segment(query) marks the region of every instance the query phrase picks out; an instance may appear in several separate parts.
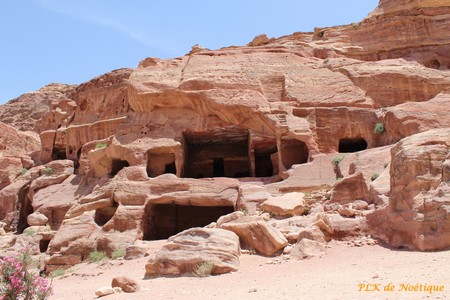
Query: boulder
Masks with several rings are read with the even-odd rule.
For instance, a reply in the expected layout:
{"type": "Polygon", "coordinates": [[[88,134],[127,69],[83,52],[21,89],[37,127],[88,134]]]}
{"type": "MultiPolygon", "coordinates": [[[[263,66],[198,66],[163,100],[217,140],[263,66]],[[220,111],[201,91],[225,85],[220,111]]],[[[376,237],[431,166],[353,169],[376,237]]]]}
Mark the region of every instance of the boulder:
{"type": "Polygon", "coordinates": [[[133,293],[138,292],[140,288],[138,283],[134,280],[128,277],[124,276],[119,276],[121,277],[117,277],[113,278],[111,285],[113,288],[117,287],[121,288],[123,292],[129,293],[133,293]]]}
{"type": "Polygon", "coordinates": [[[346,204],[352,202],[356,200],[369,200],[369,193],[367,185],[363,175],[361,172],[357,172],[335,183],[332,193],[331,198],[331,202],[334,202],[342,204],[346,204]]]}
{"type": "Polygon", "coordinates": [[[392,149],[390,201],[387,205],[366,216],[371,234],[382,239],[388,243],[396,247],[402,246],[425,251],[441,250],[450,247],[450,190],[448,178],[450,155],[450,129],[435,129],[411,136],[402,140],[392,149]]]}
{"type": "Polygon", "coordinates": [[[232,231],[238,235],[241,241],[243,247],[247,247],[255,250],[259,253],[266,256],[271,256],[273,255],[285,247],[288,243],[286,239],[280,231],[276,228],[271,226],[260,217],[248,216],[244,216],[221,225],[220,228],[232,231]]]}
{"type": "Polygon", "coordinates": [[[319,256],[324,254],[326,250],[324,244],[313,240],[307,239],[302,239],[296,245],[295,244],[291,250],[289,255],[291,259],[296,259],[300,260],[311,257],[315,256],[319,256]]]}
{"type": "Polygon", "coordinates": [[[119,287],[114,287],[104,286],[106,287],[101,287],[96,290],[95,293],[95,294],[98,298],[114,294],[122,292],[121,288],[119,287]]]}
{"type": "Polygon", "coordinates": [[[304,193],[293,192],[291,193],[287,193],[281,196],[271,197],[260,206],[261,209],[278,216],[289,216],[300,215],[304,212],[305,208],[304,193]]]}
{"type": "Polygon", "coordinates": [[[240,250],[239,243],[239,237],[232,232],[226,230],[214,228],[193,228],[184,231],[168,239],[168,243],[161,248],[147,263],[145,276],[148,277],[163,275],[169,276],[195,273],[197,267],[204,263],[208,263],[212,264],[211,274],[215,275],[227,273],[238,270],[240,250]]]}

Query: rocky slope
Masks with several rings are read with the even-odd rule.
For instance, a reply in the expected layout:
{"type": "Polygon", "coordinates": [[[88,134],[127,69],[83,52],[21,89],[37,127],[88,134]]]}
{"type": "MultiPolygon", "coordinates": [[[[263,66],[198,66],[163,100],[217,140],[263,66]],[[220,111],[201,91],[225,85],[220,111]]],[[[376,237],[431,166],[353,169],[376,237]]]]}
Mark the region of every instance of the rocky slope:
{"type": "MultiPolygon", "coordinates": [[[[297,258],[320,249],[329,239],[345,239],[370,233],[394,245],[426,250],[438,250],[450,247],[448,216],[448,167],[450,140],[450,6],[448,1],[382,1],[377,9],[361,22],[345,26],[317,29],[312,33],[299,33],[275,39],[260,36],[246,46],[212,50],[196,47],[186,56],[168,60],[147,57],[134,69],[115,70],[77,86],[50,85],[37,92],[26,94],[0,107],[0,120],[21,130],[31,130],[39,134],[41,147],[35,142],[14,154],[14,164],[5,154],[14,152],[15,144],[5,140],[0,148],[0,165],[14,166],[1,169],[0,216],[5,231],[27,233],[46,256],[46,272],[80,263],[95,249],[111,254],[124,249],[139,256],[145,252],[145,240],[165,239],[187,229],[209,225],[215,243],[224,243],[212,233],[225,229],[231,231],[229,239],[240,240],[240,246],[265,255],[275,255],[283,251],[297,258]],[[16,172],[23,167],[27,172],[16,172]]],[[[190,254],[194,261],[173,258],[170,263],[158,262],[158,257],[167,257],[174,246],[174,239],[146,266],[150,273],[173,274],[191,270],[202,259],[190,254]]],[[[192,230],[179,235],[178,239],[206,240],[203,230],[192,230]]],[[[1,238],[6,249],[14,249],[17,238],[5,233],[1,238]]],[[[208,242],[199,242],[194,251],[211,253],[208,242]]],[[[238,256],[233,247],[233,259],[238,256]]]]}

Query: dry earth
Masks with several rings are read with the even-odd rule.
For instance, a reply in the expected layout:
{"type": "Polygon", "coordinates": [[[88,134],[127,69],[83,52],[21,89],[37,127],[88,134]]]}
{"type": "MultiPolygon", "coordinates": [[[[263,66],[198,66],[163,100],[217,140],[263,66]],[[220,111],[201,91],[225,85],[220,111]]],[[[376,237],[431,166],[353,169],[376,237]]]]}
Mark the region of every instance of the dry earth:
{"type": "MultiPolygon", "coordinates": [[[[290,299],[450,299],[450,277],[449,273],[450,251],[436,252],[419,252],[403,250],[394,250],[378,245],[357,247],[349,245],[345,242],[331,241],[325,255],[299,261],[286,261],[281,258],[269,258],[256,255],[242,254],[239,272],[204,278],[190,277],[144,279],[144,266],[148,258],[143,258],[129,261],[121,260],[108,261],[102,264],[84,264],[76,266],[74,270],[69,272],[53,281],[55,293],[51,299],[81,300],[95,298],[95,290],[100,287],[110,285],[113,277],[125,275],[138,281],[141,286],[141,291],[134,294],[124,293],[103,297],[108,300],[117,299],[290,299]],[[401,284],[444,285],[444,291],[435,293],[407,291],[399,291],[401,284]],[[380,292],[359,291],[359,284],[380,284],[380,292]],[[391,292],[382,291],[390,283],[395,286],[395,291],[391,292]]],[[[156,251],[165,241],[154,241],[156,251]]]]}

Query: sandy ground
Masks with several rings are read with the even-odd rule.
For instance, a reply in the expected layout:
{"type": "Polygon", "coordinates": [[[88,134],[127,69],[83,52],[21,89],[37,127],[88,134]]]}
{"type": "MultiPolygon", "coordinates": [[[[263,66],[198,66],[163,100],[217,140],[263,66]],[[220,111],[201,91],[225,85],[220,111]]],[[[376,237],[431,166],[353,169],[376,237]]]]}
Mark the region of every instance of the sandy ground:
{"type": "MultiPolygon", "coordinates": [[[[102,264],[93,263],[78,265],[75,270],[53,280],[55,295],[50,299],[74,299],[78,300],[95,298],[95,290],[100,287],[110,285],[113,277],[125,275],[138,281],[142,290],[133,294],[124,293],[107,296],[103,298],[108,300],[117,299],[297,299],[450,299],[450,251],[424,253],[401,250],[393,250],[379,245],[358,247],[350,246],[343,242],[332,241],[325,255],[300,261],[284,260],[280,258],[280,263],[273,263],[276,259],[246,254],[241,255],[240,271],[234,273],[204,278],[190,277],[143,279],[147,257],[131,261],[121,260],[108,261],[102,264]],[[401,284],[420,285],[444,286],[442,292],[410,291],[401,290],[401,284]],[[366,291],[364,284],[374,284],[368,288],[376,291],[366,291]],[[394,291],[383,291],[390,283],[394,291]]],[[[154,248],[158,250],[164,241],[154,241],[154,248]]]]}

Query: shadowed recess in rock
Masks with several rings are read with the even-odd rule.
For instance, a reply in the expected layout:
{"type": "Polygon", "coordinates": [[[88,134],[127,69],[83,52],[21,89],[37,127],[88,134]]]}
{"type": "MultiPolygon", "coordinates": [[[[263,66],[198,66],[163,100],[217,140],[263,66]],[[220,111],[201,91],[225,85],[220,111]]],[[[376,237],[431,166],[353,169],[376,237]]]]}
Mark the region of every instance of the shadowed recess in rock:
{"type": "Polygon", "coordinates": [[[351,153],[366,150],[368,146],[367,142],[362,138],[352,138],[348,139],[341,139],[339,142],[339,152],[342,153],[351,153]]]}
{"type": "Polygon", "coordinates": [[[165,239],[187,229],[197,227],[202,227],[217,221],[218,218],[224,215],[234,212],[234,206],[197,206],[187,205],[165,204],[147,205],[144,217],[144,240],[154,240],[165,239]]]}
{"type": "Polygon", "coordinates": [[[184,133],[185,147],[185,164],[184,177],[193,178],[226,177],[235,178],[250,176],[250,163],[248,155],[248,144],[249,134],[247,130],[234,129],[232,130],[220,130],[208,132],[196,133],[184,133]]]}

